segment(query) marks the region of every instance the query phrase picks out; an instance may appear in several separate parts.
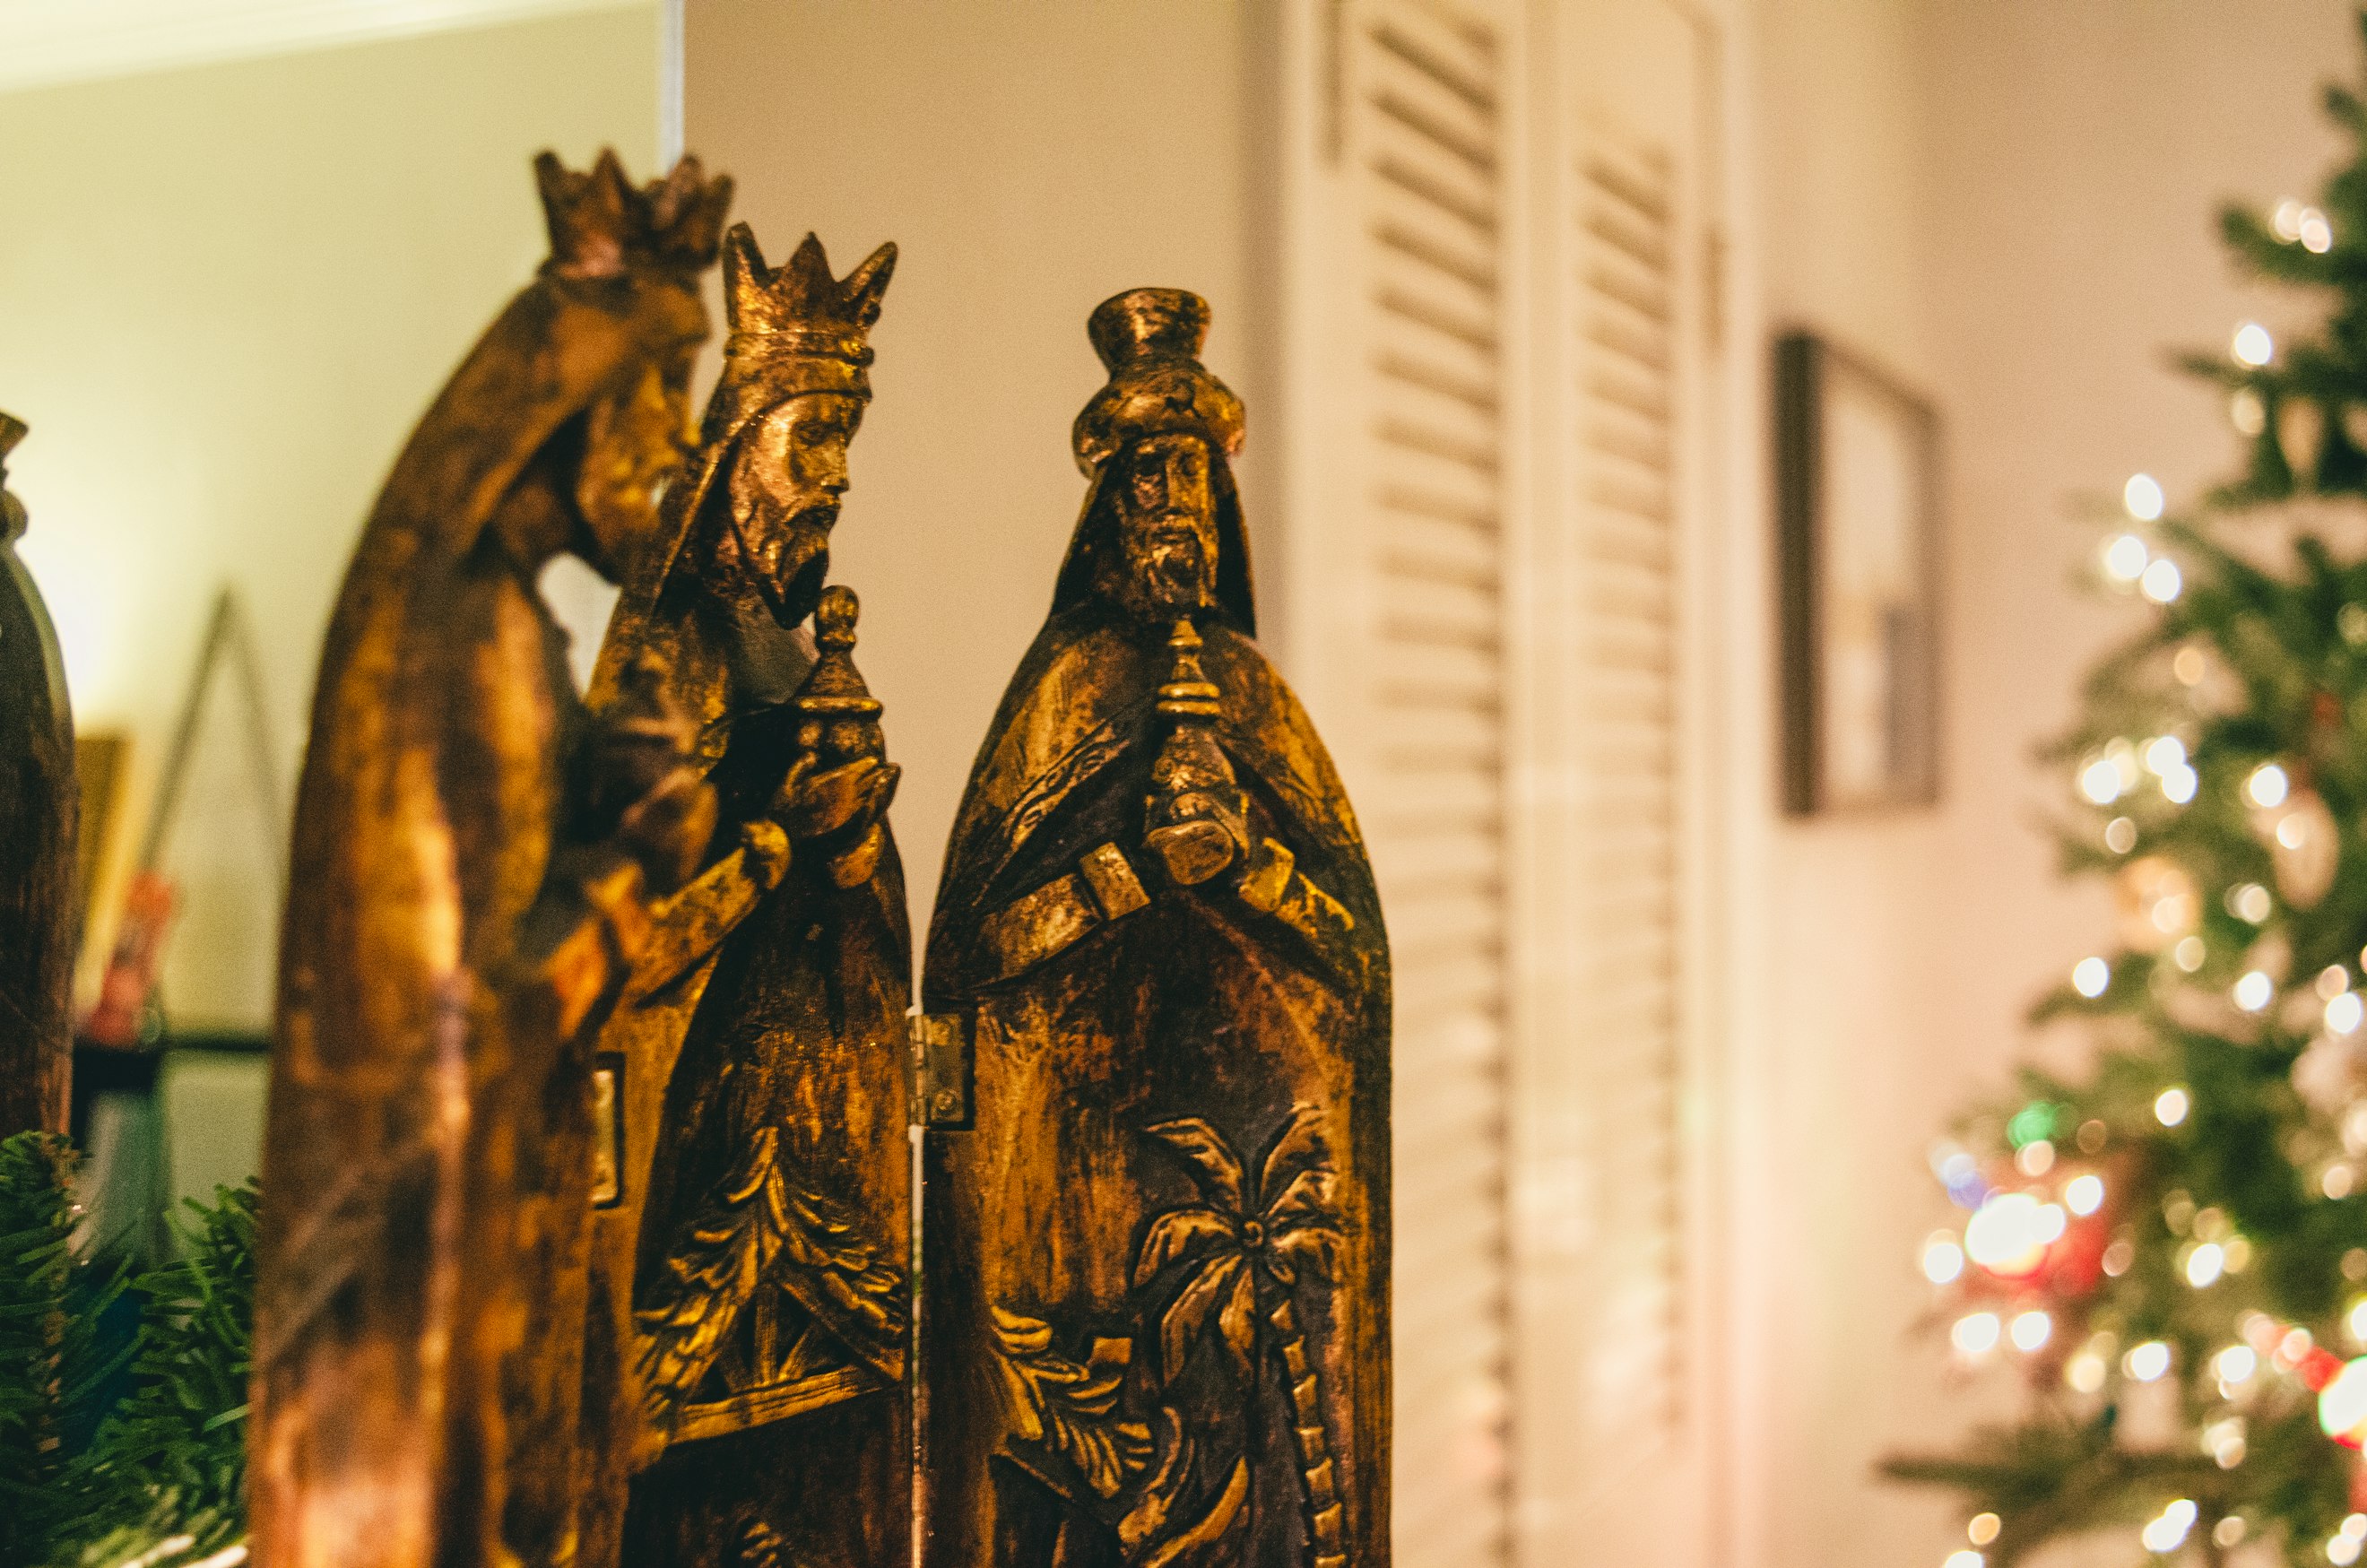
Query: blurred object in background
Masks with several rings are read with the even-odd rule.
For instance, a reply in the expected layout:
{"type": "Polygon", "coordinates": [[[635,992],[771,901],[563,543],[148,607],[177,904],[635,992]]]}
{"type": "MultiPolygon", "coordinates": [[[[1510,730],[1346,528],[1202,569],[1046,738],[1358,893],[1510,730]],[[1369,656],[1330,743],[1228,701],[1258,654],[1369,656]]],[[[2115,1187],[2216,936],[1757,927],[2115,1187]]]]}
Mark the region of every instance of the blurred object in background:
{"type": "MultiPolygon", "coordinates": [[[[74,525],[34,527],[23,557],[50,602],[80,724],[75,748],[90,804],[78,877],[82,942],[75,998],[89,1018],[74,1113],[110,1228],[153,1243],[160,1227],[119,1217],[253,1171],[263,1090],[243,1055],[267,1031],[288,833],[284,781],[292,779],[311,670],[339,576],[388,461],[447,370],[447,351],[544,252],[539,214],[517,199],[517,167],[545,147],[578,163],[607,144],[637,166],[653,161],[658,139],[659,9],[644,0],[464,0],[432,7],[323,0],[132,4],[69,7],[0,4],[0,147],[73,146],[73,159],[0,159],[9,240],[0,254],[0,363],[8,366],[8,406],[38,426],[10,476],[30,510],[74,525]],[[222,638],[182,761],[170,761],[188,712],[192,653],[222,638]],[[217,587],[237,592],[235,621],[223,626],[217,587]],[[124,1138],[142,1141],[142,1159],[117,1158],[124,1138]]],[[[563,596],[579,649],[595,647],[607,600],[582,583],[563,596]]]]}
{"type": "Polygon", "coordinates": [[[128,760],[129,738],[121,729],[77,728],[74,741],[80,807],[76,875],[78,931],[85,936],[93,929],[100,884],[121,814],[128,760]]]}
{"type": "MultiPolygon", "coordinates": [[[[191,842],[204,866],[229,865],[231,874],[196,883],[194,903],[202,917],[208,899],[266,886],[275,893],[285,886],[286,816],[260,661],[237,593],[221,589],[191,674],[127,888],[97,997],[78,1034],[72,1134],[87,1156],[80,1177],[85,1252],[155,1266],[170,1258],[174,1246],[166,1217],[181,1197],[210,1198],[215,1185],[236,1186],[255,1173],[259,1158],[266,1025],[260,1011],[229,1023],[199,1018],[181,1035],[171,1025],[159,982],[176,913],[184,902],[178,880],[164,868],[178,836],[191,842]],[[193,769],[202,760],[219,766],[216,716],[233,716],[245,776],[206,777],[202,793],[191,789],[193,769]],[[191,804],[203,806],[216,830],[200,835],[176,835],[183,811],[191,804]],[[218,678],[229,679],[233,715],[210,699],[218,678]],[[223,832],[221,818],[233,811],[248,824],[245,836],[223,832]],[[270,868],[260,879],[241,860],[270,868]]],[[[263,976],[260,996],[267,1007],[271,951],[249,938],[244,956],[263,976]]],[[[270,929],[247,909],[246,930],[270,929]]]]}
{"type": "MultiPolygon", "coordinates": [[[[80,1032],[85,1045],[119,1051],[135,1049],[154,1037],[157,983],[169,926],[179,900],[176,880],[164,874],[164,856],[186,797],[194,762],[214,761],[211,747],[200,747],[217,667],[227,664],[238,706],[248,776],[243,782],[259,841],[247,852],[270,867],[268,884],[274,906],[286,886],[286,804],[279,782],[261,664],[253,636],[234,590],[225,585],[220,592],[182,704],[114,938],[113,952],[96,1002],[80,1032]]],[[[218,831],[194,836],[194,845],[208,867],[242,847],[218,831]]],[[[249,942],[249,953],[265,976],[254,1020],[267,1018],[269,952],[249,942]]],[[[216,817],[225,803],[222,781],[210,777],[197,802],[216,817]]],[[[255,878],[232,878],[233,888],[252,889],[255,878]]]]}

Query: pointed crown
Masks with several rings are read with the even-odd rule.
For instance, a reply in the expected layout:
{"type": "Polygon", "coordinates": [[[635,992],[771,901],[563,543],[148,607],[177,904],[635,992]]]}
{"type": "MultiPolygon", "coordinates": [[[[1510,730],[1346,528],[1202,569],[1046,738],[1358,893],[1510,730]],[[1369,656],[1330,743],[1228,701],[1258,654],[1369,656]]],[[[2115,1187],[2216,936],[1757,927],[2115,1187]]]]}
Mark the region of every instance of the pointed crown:
{"type": "Polygon", "coordinates": [[[727,175],[708,180],[697,157],[684,156],[663,180],[635,187],[612,150],[604,150],[589,171],[579,173],[567,169],[548,151],[536,157],[535,167],[552,251],[543,268],[546,275],[579,278],[616,277],[640,268],[694,276],[713,264],[734,184],[727,175]]]}
{"type": "Polygon", "coordinates": [[[751,228],[745,222],[732,225],[724,246],[727,319],[735,344],[770,356],[787,355],[836,359],[861,368],[873,360],[866,335],[878,318],[899,254],[894,243],[884,243],[844,279],[833,278],[824,246],[810,231],[789,258],[777,268],[766,266],[751,228]]]}

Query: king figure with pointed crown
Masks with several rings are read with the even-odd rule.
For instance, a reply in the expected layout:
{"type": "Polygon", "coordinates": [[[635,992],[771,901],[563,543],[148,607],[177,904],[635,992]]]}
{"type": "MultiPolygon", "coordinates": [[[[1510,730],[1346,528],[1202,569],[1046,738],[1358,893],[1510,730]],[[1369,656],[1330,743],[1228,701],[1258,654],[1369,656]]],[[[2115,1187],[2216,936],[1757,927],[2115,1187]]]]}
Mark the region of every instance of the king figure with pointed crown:
{"type": "Polygon", "coordinates": [[[584,1568],[735,1568],[740,1563],[880,1568],[908,1557],[910,1485],[907,1071],[910,942],[901,872],[884,817],[899,774],[881,744],[878,711],[854,666],[855,598],[827,581],[829,542],[848,482],[847,452],[870,395],[868,338],[896,258],[887,244],[840,280],[811,235],[776,270],[742,224],[724,243],[730,337],[688,479],[667,496],[663,534],[621,602],[593,683],[595,706],[634,659],[658,653],[700,728],[695,758],[720,801],[721,830],[700,874],[654,912],[651,945],[599,1043],[613,1179],[595,1209],[584,1413],[584,1568]]]}
{"type": "Polygon", "coordinates": [[[587,716],[566,674],[563,637],[538,591],[540,569],[563,551],[621,579],[657,535],[656,494],[679,458],[692,359],[708,332],[699,276],[713,262],[731,186],[685,158],[664,181],[636,188],[610,154],[580,175],[546,154],[537,164],[552,253],[462,362],[405,445],[363,530],[325,639],[299,796],[272,1057],[255,1311],[250,1484],[254,1560],[276,1568],[540,1568],[572,1560],[594,1122],[590,1042],[644,944],[646,891],[666,891],[699,863],[714,817],[710,792],[685,761],[694,737],[645,660],[600,720],[587,716]]]}
{"type": "Polygon", "coordinates": [[[1378,902],[1354,816],[1319,737],[1256,642],[1245,529],[1229,465],[1244,433],[1241,402],[1199,362],[1208,308],[1184,290],[1144,288],[1104,301],[1088,328],[1110,379],[1074,422],[1073,446],[1089,488],[1048,620],[1012,681],[975,762],[949,846],[926,953],[923,1037],[968,1046],[970,1093],[932,1098],[923,1146],[923,1568],[1387,1568],[1389,1548],[1389,967],[1378,902]]]}

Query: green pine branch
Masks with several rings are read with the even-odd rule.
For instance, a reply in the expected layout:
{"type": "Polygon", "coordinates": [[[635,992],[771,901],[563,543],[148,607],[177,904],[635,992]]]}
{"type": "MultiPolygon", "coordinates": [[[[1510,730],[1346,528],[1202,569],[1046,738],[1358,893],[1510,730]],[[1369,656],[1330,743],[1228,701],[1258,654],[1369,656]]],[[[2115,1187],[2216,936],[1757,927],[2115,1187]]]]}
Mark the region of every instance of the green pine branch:
{"type": "Polygon", "coordinates": [[[107,1506],[93,1517],[161,1537],[188,1536],[189,1547],[162,1562],[206,1555],[240,1538],[243,1530],[246,1416],[251,1367],[257,1193],[251,1181],[240,1190],[218,1188],[212,1207],[187,1200],[194,1223],[176,1223],[182,1257],[134,1282],[144,1309],[133,1361],[133,1389],[99,1431],[88,1463],[107,1506]]]}
{"type": "Polygon", "coordinates": [[[74,1155],[62,1138],[29,1132],[0,1141],[0,1568],[43,1568],[80,1521],[103,1506],[102,1492],[74,1438],[92,1424],[99,1391],[119,1365],[101,1350],[96,1324],[121,1288],[121,1274],[96,1278],[76,1265],[72,1243],[79,1213],[73,1196],[74,1155]]]}
{"type": "Polygon", "coordinates": [[[62,1138],[27,1133],[0,1143],[0,1568],[104,1568],[137,1558],[148,1568],[195,1562],[243,1538],[246,1390],[252,1353],[255,1189],[219,1190],[214,1207],[190,1203],[194,1220],[180,1229],[183,1258],[129,1283],[142,1314],[132,1343],[112,1353],[103,1347],[99,1321],[127,1289],[123,1269],[101,1273],[75,1258],[74,1154],[62,1138]],[[100,1404],[128,1362],[131,1389],[111,1411],[100,1404]]]}

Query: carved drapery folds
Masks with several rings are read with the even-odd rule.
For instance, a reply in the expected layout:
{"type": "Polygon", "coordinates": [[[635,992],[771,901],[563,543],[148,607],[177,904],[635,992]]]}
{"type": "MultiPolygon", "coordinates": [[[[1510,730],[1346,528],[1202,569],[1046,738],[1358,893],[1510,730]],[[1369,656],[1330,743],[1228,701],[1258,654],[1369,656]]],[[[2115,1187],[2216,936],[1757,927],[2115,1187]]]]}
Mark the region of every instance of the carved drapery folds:
{"type": "Polygon", "coordinates": [[[924,1140],[923,1381],[929,1401],[923,1560],[930,1567],[1387,1563],[1388,956],[1354,816],[1311,724],[1255,644],[1245,535],[1228,461],[1244,428],[1240,401],[1197,362],[1206,307],[1181,290],[1140,289],[1104,303],[1090,329],[1112,379],[1076,421],[1076,455],[1091,484],[1050,616],[1005,694],[957,818],[926,957],[929,1032],[968,1042],[968,1116],[934,1118],[924,1140]]]}

